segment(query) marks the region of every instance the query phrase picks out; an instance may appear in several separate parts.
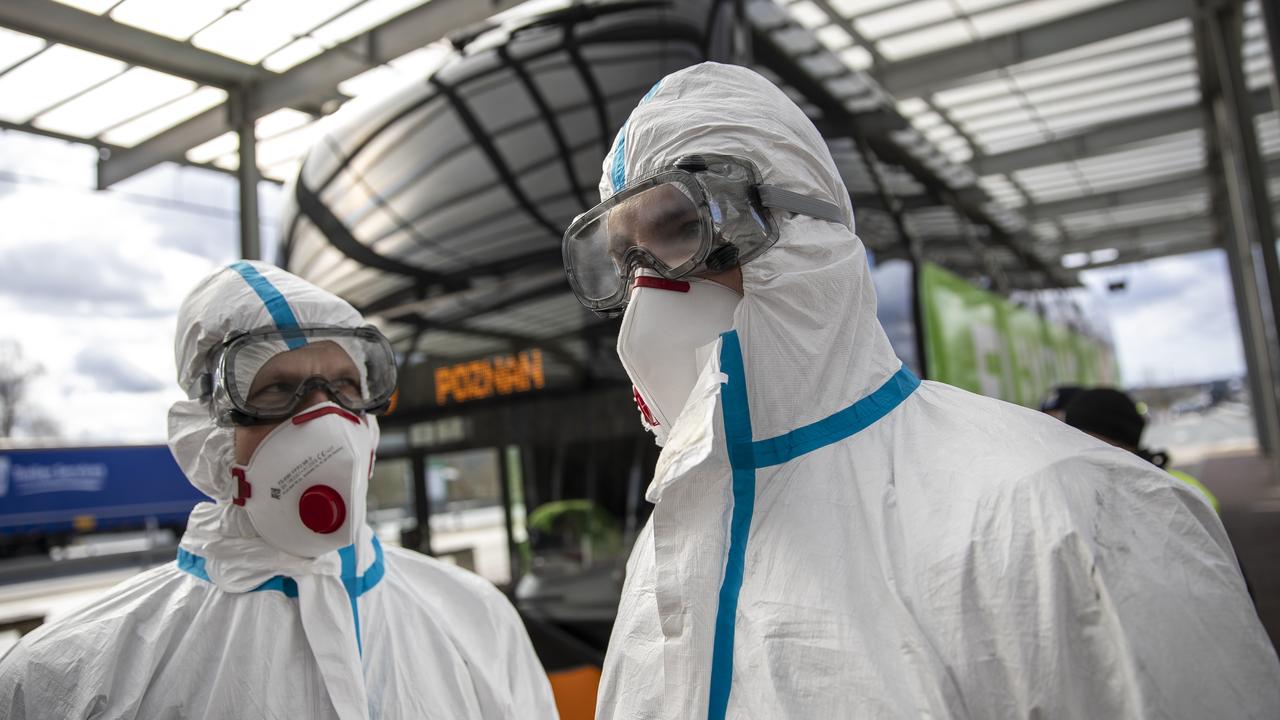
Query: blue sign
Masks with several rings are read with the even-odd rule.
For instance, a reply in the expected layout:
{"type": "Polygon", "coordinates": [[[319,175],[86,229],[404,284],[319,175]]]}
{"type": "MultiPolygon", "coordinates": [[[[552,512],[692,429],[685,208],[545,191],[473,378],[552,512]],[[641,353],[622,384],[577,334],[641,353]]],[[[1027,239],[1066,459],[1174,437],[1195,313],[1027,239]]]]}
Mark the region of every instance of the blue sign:
{"type": "Polygon", "coordinates": [[[62,532],[74,529],[108,529],[143,526],[151,519],[162,525],[184,522],[194,504],[208,499],[188,482],[166,445],[153,446],[11,450],[0,451],[0,535],[36,532],[62,532]]]}

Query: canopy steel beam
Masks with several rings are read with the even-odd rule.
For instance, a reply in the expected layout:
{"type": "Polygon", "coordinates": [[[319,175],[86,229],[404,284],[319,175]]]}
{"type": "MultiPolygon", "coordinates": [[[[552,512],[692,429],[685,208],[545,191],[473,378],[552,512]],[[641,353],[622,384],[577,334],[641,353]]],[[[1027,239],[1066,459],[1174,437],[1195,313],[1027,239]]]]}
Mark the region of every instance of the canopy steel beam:
{"type": "Polygon", "coordinates": [[[895,96],[901,98],[924,96],[955,85],[963,79],[1012,65],[1025,62],[1187,17],[1190,9],[1186,0],[1128,0],[1083,12],[1022,30],[896,62],[880,70],[877,79],[895,96]]]}
{"type": "Polygon", "coordinates": [[[1090,263],[1073,269],[1082,271],[1140,262],[1166,257],[1218,248],[1221,247],[1214,240],[1208,237],[1195,237],[1154,246],[1142,246],[1134,248],[1119,249],[1119,255],[1114,259],[1104,262],[1090,263]]]}
{"type": "MultiPolygon", "coordinates": [[[[1029,205],[1021,209],[1030,222],[1049,220],[1066,215],[1107,210],[1142,204],[1183,198],[1200,193],[1210,193],[1213,189],[1203,168],[1192,171],[1166,176],[1146,184],[1064,200],[1029,205]]],[[[1268,178],[1280,178],[1280,157],[1266,160],[1266,174],[1268,178]]]]}
{"type": "Polygon", "coordinates": [[[1147,246],[1155,246],[1161,243],[1184,239],[1189,236],[1204,237],[1216,237],[1217,231],[1210,216],[1199,216],[1177,221],[1162,222],[1136,226],[1077,237],[1072,237],[1059,241],[1044,244],[1045,247],[1052,247],[1056,256],[1077,252],[1087,252],[1107,248],[1127,248],[1147,246]]]}
{"type": "Polygon", "coordinates": [[[929,167],[889,137],[887,129],[897,124],[905,129],[910,127],[906,120],[891,110],[853,113],[818,79],[810,75],[770,36],[769,31],[756,27],[753,33],[752,44],[756,61],[819,108],[825,118],[832,133],[852,138],[863,137],[877,157],[888,163],[901,166],[932,196],[940,199],[938,204],[948,204],[969,220],[990,228],[992,241],[1010,248],[1027,267],[1040,272],[1044,277],[1047,285],[1070,286],[1076,283],[1069,273],[1053,266],[1021,245],[1021,237],[1004,231],[989,212],[990,196],[977,184],[953,190],[929,167]]]}
{"type": "Polygon", "coordinates": [[[445,322],[433,321],[420,315],[410,314],[395,318],[397,322],[404,323],[428,331],[435,330],[466,335],[510,343],[513,348],[522,347],[539,347],[549,354],[562,361],[581,376],[588,374],[590,370],[582,360],[564,346],[561,337],[542,337],[520,333],[515,333],[470,327],[462,322],[445,322]]]}
{"type": "Polygon", "coordinates": [[[1148,184],[1058,201],[1029,205],[1022,209],[1030,222],[1053,219],[1066,215],[1111,209],[1150,202],[1179,198],[1210,190],[1203,170],[1196,170],[1162,178],[1148,184]]]}
{"type": "MultiPolygon", "coordinates": [[[[521,0],[495,0],[489,3],[470,0],[432,0],[347,41],[285,72],[263,80],[252,86],[247,111],[254,119],[285,107],[319,108],[330,100],[341,97],[336,85],[342,81],[442,38],[452,31],[482,22],[493,15],[519,5],[521,0]]],[[[129,150],[117,153],[99,163],[98,184],[102,189],[162,162],[177,160],[189,149],[235,128],[225,105],[206,111],[129,150]]]]}
{"type": "Polygon", "coordinates": [[[1017,170],[1055,164],[1101,154],[1118,147],[1154,138],[1202,128],[1202,115],[1198,107],[1193,105],[1185,108],[1143,115],[1084,128],[1079,133],[1053,141],[991,155],[976,155],[969,164],[979,176],[1010,173],[1017,170]]]}
{"type": "Polygon", "coordinates": [[[199,114],[171,129],[164,131],[135,147],[111,152],[107,157],[99,160],[97,168],[97,186],[100,191],[164,161],[181,162],[185,160],[187,150],[226,132],[235,131],[231,125],[229,106],[225,104],[199,114]],[[205,138],[194,143],[190,141],[196,137],[205,138]]]}
{"type": "MultiPolygon", "coordinates": [[[[0,120],[0,130],[18,132],[36,135],[66,142],[94,147],[104,151],[111,152],[120,150],[124,147],[105,142],[98,138],[86,138],[37,127],[28,123],[14,123],[0,120]]],[[[204,163],[193,162],[184,158],[175,162],[183,166],[199,168],[227,175],[236,175],[235,171],[218,166],[210,162],[204,163]]],[[[278,186],[284,184],[279,180],[268,177],[263,177],[259,180],[278,186]]]]}
{"type": "MultiPolygon", "coordinates": [[[[1079,132],[1058,140],[997,154],[976,156],[969,162],[975,173],[981,176],[1009,173],[1021,169],[1061,163],[1103,154],[1118,147],[1155,138],[1203,128],[1203,114],[1198,106],[1192,105],[1174,110],[1156,112],[1082,128],[1079,132]]],[[[1265,112],[1272,107],[1270,95],[1264,91],[1256,91],[1251,94],[1255,112],[1265,112]]]]}
{"type": "MultiPolygon", "coordinates": [[[[258,197],[258,182],[260,177],[256,156],[256,130],[254,118],[241,112],[238,119],[237,130],[239,140],[238,153],[238,169],[240,252],[242,258],[253,260],[261,259],[260,228],[260,219],[258,197]]],[[[233,107],[241,111],[245,106],[242,98],[234,101],[233,107]]]]}
{"type": "Polygon", "coordinates": [[[434,283],[415,282],[366,305],[357,308],[362,315],[377,315],[391,312],[443,294],[464,291],[474,286],[472,281],[477,278],[499,278],[516,273],[526,274],[552,267],[561,269],[563,262],[562,250],[558,247],[529,252],[502,260],[473,266],[466,269],[448,273],[446,277],[449,282],[434,283]]]}
{"type": "Polygon", "coordinates": [[[182,42],[113,21],[106,17],[97,15],[49,0],[4,0],[0,5],[0,25],[19,31],[137,65],[224,88],[270,79],[276,74],[182,42]]]}
{"type": "Polygon", "coordinates": [[[454,303],[460,308],[440,318],[430,312],[432,305],[444,304],[453,298],[448,295],[436,295],[429,298],[412,300],[380,309],[377,313],[368,313],[362,310],[362,314],[378,316],[391,321],[398,321],[401,316],[414,315],[433,323],[457,324],[502,311],[512,306],[535,301],[559,294],[567,294],[567,288],[561,273],[557,273],[554,277],[513,291],[492,293],[490,297],[474,300],[468,298],[454,303]]]}

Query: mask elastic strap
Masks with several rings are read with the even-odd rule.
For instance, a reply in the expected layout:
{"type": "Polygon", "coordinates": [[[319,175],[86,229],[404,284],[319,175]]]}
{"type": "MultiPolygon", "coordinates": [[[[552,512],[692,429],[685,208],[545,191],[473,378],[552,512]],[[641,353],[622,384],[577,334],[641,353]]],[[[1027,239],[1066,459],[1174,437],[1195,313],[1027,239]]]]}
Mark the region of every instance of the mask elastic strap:
{"type": "Polygon", "coordinates": [[[821,219],[847,226],[844,209],[832,203],[770,185],[760,185],[756,187],[762,206],[780,209],[821,219]]]}

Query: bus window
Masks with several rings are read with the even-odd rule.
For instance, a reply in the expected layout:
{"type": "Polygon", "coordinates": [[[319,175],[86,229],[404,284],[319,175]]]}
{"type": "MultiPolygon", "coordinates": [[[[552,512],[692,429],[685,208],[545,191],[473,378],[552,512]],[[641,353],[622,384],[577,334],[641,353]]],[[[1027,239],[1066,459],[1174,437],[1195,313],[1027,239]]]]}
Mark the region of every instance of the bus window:
{"type": "Polygon", "coordinates": [[[402,532],[413,529],[417,524],[413,501],[413,464],[411,459],[406,457],[379,458],[375,464],[367,498],[367,520],[382,541],[393,540],[398,543],[402,532]]]}
{"type": "Polygon", "coordinates": [[[427,455],[426,479],[431,511],[429,523],[431,536],[430,543],[434,555],[473,571],[498,585],[506,585],[512,581],[511,560],[502,501],[502,458],[497,448],[486,447],[427,455]]]}

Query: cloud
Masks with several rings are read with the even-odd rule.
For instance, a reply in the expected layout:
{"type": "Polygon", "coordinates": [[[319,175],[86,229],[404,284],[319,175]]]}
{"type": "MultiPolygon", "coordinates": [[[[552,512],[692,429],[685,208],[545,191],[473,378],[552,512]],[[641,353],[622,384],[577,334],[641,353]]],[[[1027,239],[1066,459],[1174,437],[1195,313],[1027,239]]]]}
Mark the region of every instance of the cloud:
{"type": "Polygon", "coordinates": [[[95,148],[82,144],[55,140],[17,131],[0,131],[0,169],[26,176],[35,176],[56,182],[69,183],[90,189],[96,181],[96,161],[99,153],[95,148]]]}
{"type": "MultiPolygon", "coordinates": [[[[197,281],[237,254],[234,178],[207,170],[160,168],[143,174],[117,191],[92,191],[95,153],[65,143],[0,131],[0,172],[17,173],[19,182],[1,183],[8,191],[0,195],[0,317],[6,319],[0,335],[19,340],[27,357],[45,366],[45,373],[33,383],[29,396],[34,408],[58,424],[66,441],[83,443],[164,442],[168,406],[184,396],[174,381],[173,337],[178,306],[197,281]],[[230,219],[215,217],[219,203],[229,204],[230,219]],[[52,182],[22,180],[32,175],[49,178],[52,182]]],[[[263,217],[275,217],[275,208],[267,207],[263,217]]]]}
{"type": "Polygon", "coordinates": [[[128,305],[138,312],[147,312],[148,306],[147,287],[160,277],[160,269],[143,266],[130,262],[109,248],[87,243],[80,247],[69,244],[54,244],[42,243],[0,248],[0,265],[3,269],[4,282],[0,287],[0,293],[49,310],[64,309],[71,310],[85,302],[97,304],[100,311],[112,306],[128,305]]]}
{"type": "Polygon", "coordinates": [[[92,379],[97,389],[104,392],[142,393],[159,391],[165,389],[167,384],[125,359],[105,348],[97,346],[89,346],[80,351],[75,358],[75,371],[92,379]]]}
{"type": "Polygon", "coordinates": [[[208,218],[199,223],[176,223],[165,228],[157,239],[157,243],[163,247],[172,249],[221,263],[230,261],[238,255],[238,247],[233,245],[238,228],[234,221],[221,218],[208,218]]]}
{"type": "Polygon", "coordinates": [[[1125,385],[1142,386],[1198,382],[1242,375],[1244,371],[1243,353],[1230,281],[1223,251],[1212,250],[1082,273],[1084,283],[1099,293],[1100,301],[1110,320],[1125,385]],[[1106,283],[1120,279],[1128,281],[1125,291],[1106,293],[1106,283]]]}
{"type": "MultiPolygon", "coordinates": [[[[160,230],[157,240],[161,246],[178,250],[218,263],[228,262],[239,255],[238,182],[232,175],[166,163],[124,181],[113,188],[122,200],[146,206],[150,216],[160,221],[160,230]]],[[[283,198],[281,187],[268,183],[259,185],[260,234],[263,257],[271,259],[279,223],[279,211],[283,198]]]]}

